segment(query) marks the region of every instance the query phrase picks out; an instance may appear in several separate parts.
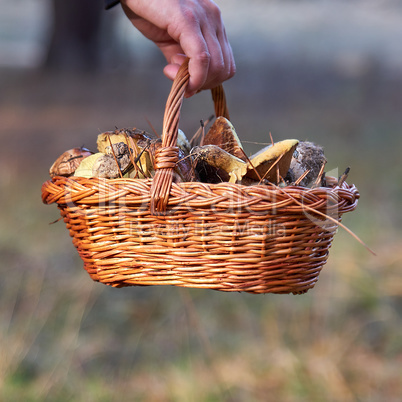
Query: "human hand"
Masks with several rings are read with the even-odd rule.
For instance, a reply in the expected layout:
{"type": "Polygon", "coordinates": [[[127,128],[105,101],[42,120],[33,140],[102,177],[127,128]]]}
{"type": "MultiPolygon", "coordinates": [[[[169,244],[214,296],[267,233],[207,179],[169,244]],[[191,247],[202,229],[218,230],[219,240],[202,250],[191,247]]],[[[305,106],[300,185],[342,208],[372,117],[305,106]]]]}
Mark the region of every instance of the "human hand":
{"type": "Polygon", "coordinates": [[[189,70],[190,78],[185,97],[193,96],[200,89],[210,89],[217,86],[235,74],[235,64],[232,50],[227,38],[220,10],[212,0],[121,0],[122,8],[135,27],[146,37],[154,42],[163,53],[168,63],[164,69],[164,75],[173,80],[180,66],[187,56],[189,60],[189,70]]]}

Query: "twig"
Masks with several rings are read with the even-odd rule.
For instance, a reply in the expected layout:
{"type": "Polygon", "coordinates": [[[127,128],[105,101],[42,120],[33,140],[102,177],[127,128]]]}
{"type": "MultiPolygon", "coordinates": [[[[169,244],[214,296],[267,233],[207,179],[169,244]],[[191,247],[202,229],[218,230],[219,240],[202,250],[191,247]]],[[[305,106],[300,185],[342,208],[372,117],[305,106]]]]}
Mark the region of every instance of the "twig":
{"type": "Polygon", "coordinates": [[[256,174],[259,180],[259,183],[261,183],[263,179],[261,177],[259,173],[252,163],[248,156],[247,155],[243,148],[240,148],[243,154],[247,161],[247,163],[249,163],[256,174]]]}
{"type": "Polygon", "coordinates": [[[203,146],[204,145],[205,133],[205,126],[203,120],[200,120],[201,130],[201,137],[200,146],[203,146]]]}
{"type": "MultiPolygon", "coordinates": [[[[191,147],[194,147],[195,143],[198,139],[202,132],[202,128],[200,127],[199,127],[196,132],[190,140],[189,142],[190,142],[191,147]]],[[[207,119],[205,120],[204,125],[204,126],[208,125],[211,120],[216,116],[212,115],[207,119]]]]}
{"type": "Polygon", "coordinates": [[[295,186],[298,186],[305,177],[309,174],[311,170],[306,170],[294,183],[295,186]]]}
{"type": "Polygon", "coordinates": [[[277,163],[276,165],[276,177],[278,185],[279,183],[281,178],[279,169],[279,165],[277,163]]]}
{"type": "Polygon", "coordinates": [[[270,139],[271,141],[271,145],[274,146],[275,145],[271,132],[269,132],[270,139]]]}
{"type": "Polygon", "coordinates": [[[61,217],[56,220],[49,223],[49,225],[55,224],[56,223],[63,219],[63,217],[61,217]]]}
{"type": "Polygon", "coordinates": [[[361,239],[342,223],[328,215],[317,210],[313,208],[303,204],[298,201],[288,193],[278,186],[274,186],[278,189],[283,193],[289,198],[295,202],[296,204],[313,212],[328,219],[341,227],[345,230],[361,244],[371,253],[375,256],[376,256],[375,252],[370,249],[361,239]]]}
{"type": "Polygon", "coordinates": [[[338,186],[341,187],[343,183],[344,183],[347,178],[350,171],[350,167],[347,167],[345,171],[339,178],[338,182],[338,186]]]}
{"type": "Polygon", "coordinates": [[[160,138],[160,135],[159,135],[154,127],[150,121],[146,116],[145,118],[146,120],[151,129],[158,138],[160,138]]]}
{"type": "Polygon", "coordinates": [[[136,148],[134,144],[134,140],[130,137],[128,135],[126,131],[124,132],[127,144],[128,145],[129,155],[130,160],[136,172],[134,177],[137,177],[138,175],[138,169],[134,159],[133,152],[136,152],[136,148]],[[133,145],[133,149],[129,146],[132,145],[133,145]]]}
{"type": "Polygon", "coordinates": [[[270,167],[265,173],[263,177],[262,176],[262,180],[264,180],[268,174],[273,168],[274,167],[276,166],[279,161],[280,161],[284,154],[281,154],[270,167]]]}
{"type": "Polygon", "coordinates": [[[326,163],[326,161],[324,161],[321,166],[319,173],[314,183],[313,187],[318,187],[322,185],[323,176],[326,163]]]}

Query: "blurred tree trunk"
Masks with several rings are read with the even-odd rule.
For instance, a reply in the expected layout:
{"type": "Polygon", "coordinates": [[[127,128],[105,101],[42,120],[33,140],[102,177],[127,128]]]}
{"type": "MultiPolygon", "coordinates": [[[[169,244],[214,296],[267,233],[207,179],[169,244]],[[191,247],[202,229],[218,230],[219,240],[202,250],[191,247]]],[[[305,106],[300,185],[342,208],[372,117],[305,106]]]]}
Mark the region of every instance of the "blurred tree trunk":
{"type": "Polygon", "coordinates": [[[101,16],[103,11],[103,2],[100,0],[52,0],[53,12],[53,29],[47,56],[45,62],[45,68],[57,70],[92,71],[97,68],[99,59],[99,51],[98,42],[100,27],[101,16]]]}

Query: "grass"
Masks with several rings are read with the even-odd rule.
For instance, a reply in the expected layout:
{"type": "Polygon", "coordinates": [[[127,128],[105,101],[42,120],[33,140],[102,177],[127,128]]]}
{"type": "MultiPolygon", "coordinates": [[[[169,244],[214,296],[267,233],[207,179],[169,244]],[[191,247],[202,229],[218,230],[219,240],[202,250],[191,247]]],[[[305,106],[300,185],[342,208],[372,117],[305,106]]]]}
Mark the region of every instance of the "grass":
{"type": "MultiPolygon", "coordinates": [[[[82,400],[89,401],[133,400],[144,401],[243,401],[279,400],[288,401],[363,401],[397,400],[401,390],[402,343],[400,339],[402,282],[399,269],[401,265],[400,238],[397,233],[375,234],[375,220],[354,222],[353,229],[359,233],[373,233],[368,240],[378,254],[375,258],[340,228],[331,252],[331,256],[315,288],[303,296],[228,294],[205,290],[192,290],[169,287],[114,289],[92,282],[83,270],[61,222],[48,226],[55,212],[32,203],[20,205],[20,212],[29,216],[41,210],[33,221],[24,221],[27,226],[3,248],[1,269],[3,280],[1,285],[0,302],[2,306],[0,341],[2,359],[0,365],[1,396],[3,400],[52,401],[82,400]],[[35,240],[28,234],[34,226],[35,230],[35,240]]],[[[32,201],[37,195],[37,187],[27,197],[32,201]]]]}
{"type": "MultiPolygon", "coordinates": [[[[257,128],[252,138],[264,142],[268,120],[275,138],[293,137],[312,140],[324,144],[331,168],[353,165],[350,178],[359,187],[362,197],[356,212],[346,215],[343,222],[377,252],[375,258],[341,228],[337,234],[327,263],[315,288],[302,296],[229,294],[205,290],[157,287],[114,289],[92,282],[85,272],[62,222],[48,226],[59,217],[56,207],[47,207],[40,203],[40,185],[47,177],[47,169],[58,154],[68,148],[93,140],[98,128],[110,129],[110,115],[120,127],[130,118],[134,120],[152,105],[150,100],[131,118],[126,109],[99,102],[99,82],[80,82],[87,89],[79,110],[63,95],[53,105],[54,93],[65,94],[67,83],[46,78],[36,84],[32,82],[29,98],[47,83],[52,85],[41,104],[27,103],[21,95],[29,79],[20,77],[15,83],[17,90],[1,104],[0,116],[6,129],[1,130],[0,191],[0,274],[0,399],[7,401],[255,401],[398,401],[402,392],[402,282],[400,272],[402,261],[399,201],[401,193],[399,156],[401,119],[393,110],[375,108],[385,100],[380,98],[373,105],[360,102],[358,87],[350,110],[345,110],[342,87],[338,88],[337,98],[295,105],[290,102],[267,116],[247,105],[233,105],[233,114],[241,139],[247,124],[257,128]],[[20,158],[12,158],[6,150],[20,143],[20,158]],[[30,121],[13,117],[13,112],[31,117],[30,121]],[[57,124],[49,115],[58,110],[57,124]],[[86,102],[90,111],[82,110],[86,102]]],[[[200,121],[199,111],[210,98],[200,95],[200,100],[189,101],[184,110],[186,121],[200,121]]],[[[240,99],[235,89],[229,86],[230,99],[240,99]]]]}

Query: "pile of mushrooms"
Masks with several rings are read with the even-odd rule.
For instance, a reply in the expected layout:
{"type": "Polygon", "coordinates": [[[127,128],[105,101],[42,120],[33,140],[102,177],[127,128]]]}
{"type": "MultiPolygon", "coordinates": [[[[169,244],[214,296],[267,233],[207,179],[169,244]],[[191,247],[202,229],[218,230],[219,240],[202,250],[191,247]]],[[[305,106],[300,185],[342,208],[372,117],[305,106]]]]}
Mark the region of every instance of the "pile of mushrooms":
{"type": "MultiPolygon", "coordinates": [[[[228,182],[246,185],[263,184],[311,186],[325,185],[324,168],[326,161],[322,147],[309,142],[302,142],[295,139],[289,139],[270,144],[248,158],[244,150],[233,126],[229,120],[219,116],[204,135],[194,137],[190,142],[183,132],[179,129],[177,144],[179,151],[179,159],[175,168],[175,182],[198,181],[208,183],[228,182]]],[[[97,139],[97,152],[95,153],[85,148],[74,148],[63,153],[50,168],[50,176],[72,176],[89,178],[96,177],[108,179],[125,178],[145,179],[152,178],[155,172],[155,154],[162,144],[161,139],[144,131],[135,129],[118,129],[100,134],[97,139]]]]}

